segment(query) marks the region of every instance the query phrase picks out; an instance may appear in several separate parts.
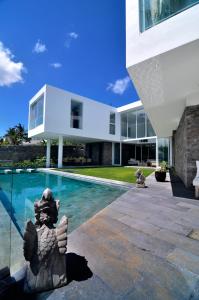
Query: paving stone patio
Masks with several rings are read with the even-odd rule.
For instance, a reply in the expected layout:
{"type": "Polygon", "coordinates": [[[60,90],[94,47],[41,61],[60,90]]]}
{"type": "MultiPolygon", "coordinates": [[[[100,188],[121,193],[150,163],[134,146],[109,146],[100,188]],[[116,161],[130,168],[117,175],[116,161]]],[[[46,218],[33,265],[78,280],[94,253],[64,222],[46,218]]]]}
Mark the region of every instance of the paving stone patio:
{"type": "Polygon", "coordinates": [[[38,295],[37,299],[46,299],[50,300],[59,299],[97,299],[101,300],[110,299],[154,300],[169,299],[177,300],[190,299],[199,299],[199,242],[198,238],[199,222],[199,201],[182,198],[173,197],[170,182],[160,183],[156,182],[152,174],[147,180],[148,189],[131,189],[107,207],[70,234],[68,241],[68,262],[73,273],[70,283],[66,286],[51,292],[38,295]],[[88,262],[88,268],[82,267],[78,256],[84,256],[88,262]],[[70,257],[74,257],[71,263],[70,257]]]}

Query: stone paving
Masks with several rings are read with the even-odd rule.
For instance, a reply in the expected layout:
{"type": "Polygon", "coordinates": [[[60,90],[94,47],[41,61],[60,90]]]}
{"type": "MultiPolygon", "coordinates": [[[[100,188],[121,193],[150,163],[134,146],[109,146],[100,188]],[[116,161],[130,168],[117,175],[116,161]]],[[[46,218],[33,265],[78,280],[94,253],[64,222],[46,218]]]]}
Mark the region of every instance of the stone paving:
{"type": "Polygon", "coordinates": [[[68,240],[68,252],[67,256],[71,282],[66,286],[51,292],[38,295],[36,299],[84,299],[109,300],[119,299],[152,300],[171,299],[175,300],[192,299],[199,299],[199,201],[182,198],[173,197],[170,182],[156,183],[153,174],[147,180],[148,188],[142,189],[131,189],[70,234],[68,240]],[[88,262],[88,268],[83,264],[80,256],[84,256],[88,262]]]}

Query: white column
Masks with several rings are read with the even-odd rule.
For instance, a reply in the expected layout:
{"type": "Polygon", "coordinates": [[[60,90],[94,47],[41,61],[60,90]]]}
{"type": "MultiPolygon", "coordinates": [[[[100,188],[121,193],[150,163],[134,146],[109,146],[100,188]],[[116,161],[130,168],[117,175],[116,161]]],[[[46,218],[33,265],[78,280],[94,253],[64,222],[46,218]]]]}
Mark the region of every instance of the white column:
{"type": "Polygon", "coordinates": [[[59,136],[58,152],[58,168],[62,168],[63,164],[63,136],[59,136]]]}
{"type": "Polygon", "coordinates": [[[169,162],[170,166],[173,166],[173,156],[172,153],[173,155],[173,151],[172,147],[173,149],[172,140],[172,135],[169,139],[169,162]]]}
{"type": "Polygon", "coordinates": [[[114,157],[115,151],[114,153],[115,143],[112,142],[112,165],[114,165],[114,157]]]}
{"type": "Polygon", "coordinates": [[[51,143],[50,139],[47,140],[46,155],[46,167],[49,168],[50,166],[51,151],[51,143]]]}
{"type": "Polygon", "coordinates": [[[135,160],[137,160],[137,148],[135,143],[135,160]]]}
{"type": "Polygon", "coordinates": [[[122,143],[120,141],[120,167],[122,164],[122,143]]]}
{"type": "Polygon", "coordinates": [[[158,139],[156,136],[156,167],[160,166],[159,165],[159,161],[158,148],[158,139]]]}

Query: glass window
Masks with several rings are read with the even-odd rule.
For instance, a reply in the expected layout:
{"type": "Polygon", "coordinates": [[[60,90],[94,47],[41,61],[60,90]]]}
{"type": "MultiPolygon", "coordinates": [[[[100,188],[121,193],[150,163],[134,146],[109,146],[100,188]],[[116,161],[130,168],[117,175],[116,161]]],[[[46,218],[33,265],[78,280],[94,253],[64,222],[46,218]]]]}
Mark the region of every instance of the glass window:
{"type": "Polygon", "coordinates": [[[145,137],[145,113],[143,109],[139,110],[137,110],[137,138],[145,137]]]}
{"type": "Polygon", "coordinates": [[[169,154],[169,139],[167,138],[159,138],[158,141],[158,154],[159,162],[162,163],[160,162],[164,161],[168,162],[169,154]]]}
{"type": "Polygon", "coordinates": [[[147,115],[146,114],[146,119],[147,133],[147,137],[155,136],[156,135],[150,121],[147,115]]]}
{"type": "Polygon", "coordinates": [[[139,1],[140,11],[140,28],[141,32],[142,32],[151,27],[163,21],[168,18],[172,17],[174,15],[179,13],[184,10],[189,8],[190,7],[199,3],[199,0],[141,0],[139,1]]]}
{"type": "Polygon", "coordinates": [[[39,99],[30,106],[30,114],[29,129],[32,129],[42,124],[43,124],[43,111],[44,99],[44,95],[42,95],[39,99]]]}
{"type": "Polygon", "coordinates": [[[122,113],[121,116],[121,136],[123,137],[127,137],[127,113],[122,113]]]}
{"type": "Polygon", "coordinates": [[[82,108],[83,104],[79,102],[72,100],[71,103],[71,128],[82,129],[82,108]]]}
{"type": "Polygon", "coordinates": [[[109,131],[109,133],[114,135],[115,133],[115,113],[112,113],[111,111],[110,116],[109,131]]]}
{"type": "Polygon", "coordinates": [[[120,144],[119,143],[115,143],[114,146],[114,164],[118,165],[119,163],[120,165],[120,144]]]}
{"type": "Polygon", "coordinates": [[[123,137],[127,137],[128,139],[132,139],[150,137],[154,137],[155,133],[149,120],[143,108],[141,109],[133,110],[121,114],[121,136],[123,137]]]}
{"type": "Polygon", "coordinates": [[[128,113],[128,138],[136,138],[136,111],[131,111],[129,112],[128,113]]]}

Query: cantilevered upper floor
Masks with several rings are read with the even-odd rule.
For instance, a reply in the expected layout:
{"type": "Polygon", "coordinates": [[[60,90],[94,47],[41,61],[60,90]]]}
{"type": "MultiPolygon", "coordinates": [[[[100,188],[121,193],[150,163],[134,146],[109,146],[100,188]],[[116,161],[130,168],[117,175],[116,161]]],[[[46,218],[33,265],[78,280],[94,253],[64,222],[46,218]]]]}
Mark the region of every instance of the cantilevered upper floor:
{"type": "Polygon", "coordinates": [[[199,49],[199,0],[139,0],[126,0],[126,63],[128,71],[131,77],[146,111],[152,123],[154,129],[159,137],[167,137],[172,135],[172,131],[176,129],[178,125],[185,107],[199,103],[199,61],[198,57],[199,49]]]}
{"type": "Polygon", "coordinates": [[[120,139],[119,125],[120,121],[117,113],[117,109],[108,105],[71,93],[48,85],[46,85],[30,100],[29,107],[29,129],[28,133],[30,137],[45,138],[43,139],[52,138],[56,138],[61,135],[69,139],[83,141],[96,140],[119,141],[120,139]]]}
{"type": "Polygon", "coordinates": [[[117,108],[86,98],[70,92],[47,85],[46,85],[29,101],[29,129],[28,131],[29,137],[34,137],[44,139],[55,139],[61,136],[65,139],[87,143],[96,141],[125,142],[147,138],[151,137],[155,138],[155,133],[147,116],[143,108],[141,101],[137,101],[133,103],[117,108]]]}

